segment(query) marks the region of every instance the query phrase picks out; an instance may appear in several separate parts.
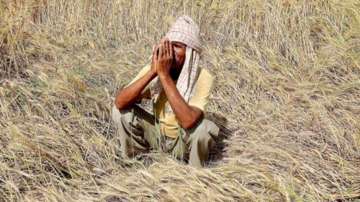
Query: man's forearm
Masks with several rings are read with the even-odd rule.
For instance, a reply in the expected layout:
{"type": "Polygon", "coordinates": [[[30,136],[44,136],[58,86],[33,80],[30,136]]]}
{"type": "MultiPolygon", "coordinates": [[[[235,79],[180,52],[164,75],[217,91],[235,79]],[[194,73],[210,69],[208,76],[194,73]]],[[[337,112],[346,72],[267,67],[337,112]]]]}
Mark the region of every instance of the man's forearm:
{"type": "Polygon", "coordinates": [[[140,94],[150,81],[156,77],[156,73],[155,73],[150,70],[145,74],[145,75],[127,87],[119,91],[117,95],[115,100],[115,104],[118,109],[123,109],[128,107],[132,105],[137,99],[140,94]]]}
{"type": "Polygon", "coordinates": [[[197,108],[193,107],[189,105],[185,101],[177,89],[175,83],[172,79],[168,74],[159,74],[159,77],[166,95],[171,106],[181,126],[186,129],[191,128],[199,119],[203,115],[201,110],[197,108]]]}

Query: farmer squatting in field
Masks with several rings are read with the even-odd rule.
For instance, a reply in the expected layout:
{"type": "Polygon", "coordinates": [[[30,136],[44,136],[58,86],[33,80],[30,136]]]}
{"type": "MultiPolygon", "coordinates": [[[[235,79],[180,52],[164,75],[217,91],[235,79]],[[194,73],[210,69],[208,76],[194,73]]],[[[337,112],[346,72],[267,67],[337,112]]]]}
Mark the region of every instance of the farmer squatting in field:
{"type": "Polygon", "coordinates": [[[177,19],[161,42],[153,48],[151,64],[146,65],[130,83],[118,92],[112,112],[112,117],[116,125],[117,133],[121,146],[122,157],[126,158],[135,155],[139,152],[151,149],[169,152],[177,158],[188,160],[189,164],[196,167],[202,167],[209,154],[209,150],[215,146],[215,138],[219,132],[219,127],[212,122],[204,118],[204,111],[213,83],[213,77],[208,70],[199,67],[201,48],[198,25],[188,16],[182,16],[177,19]]]}

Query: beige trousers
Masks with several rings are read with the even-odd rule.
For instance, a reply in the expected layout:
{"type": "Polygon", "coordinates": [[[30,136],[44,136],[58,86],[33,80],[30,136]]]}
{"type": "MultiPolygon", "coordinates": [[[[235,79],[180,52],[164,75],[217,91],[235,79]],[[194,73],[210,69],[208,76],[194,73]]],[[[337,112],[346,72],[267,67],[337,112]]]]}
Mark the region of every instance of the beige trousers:
{"type": "Polygon", "coordinates": [[[169,152],[175,157],[179,159],[187,160],[191,166],[198,167],[203,167],[209,155],[209,150],[215,146],[215,142],[214,138],[219,134],[219,127],[217,126],[211,121],[207,119],[203,119],[195,126],[189,130],[181,129],[182,133],[180,133],[176,139],[158,134],[154,124],[145,117],[147,115],[139,108],[133,108],[125,110],[119,110],[113,105],[112,114],[112,118],[116,126],[116,137],[120,143],[121,155],[125,158],[132,157],[141,152],[152,150],[167,152],[169,152]]]}

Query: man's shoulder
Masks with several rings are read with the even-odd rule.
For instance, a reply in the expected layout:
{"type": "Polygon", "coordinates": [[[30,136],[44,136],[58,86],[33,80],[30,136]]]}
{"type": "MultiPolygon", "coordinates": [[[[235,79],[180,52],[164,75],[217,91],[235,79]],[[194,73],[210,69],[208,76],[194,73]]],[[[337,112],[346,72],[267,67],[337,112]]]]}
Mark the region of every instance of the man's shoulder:
{"type": "Polygon", "coordinates": [[[209,96],[213,87],[214,76],[213,75],[208,69],[204,68],[203,67],[200,71],[199,77],[195,86],[195,92],[190,101],[190,104],[197,107],[203,111],[205,111],[205,107],[209,100],[209,96]]]}
{"type": "Polygon", "coordinates": [[[199,76],[198,82],[203,83],[211,83],[211,85],[214,79],[214,76],[209,70],[205,68],[201,68],[201,70],[199,76]]]}
{"type": "Polygon", "coordinates": [[[140,78],[144,75],[150,70],[151,66],[150,64],[145,64],[139,71],[138,69],[138,73],[136,75],[127,85],[128,86],[140,78]]]}

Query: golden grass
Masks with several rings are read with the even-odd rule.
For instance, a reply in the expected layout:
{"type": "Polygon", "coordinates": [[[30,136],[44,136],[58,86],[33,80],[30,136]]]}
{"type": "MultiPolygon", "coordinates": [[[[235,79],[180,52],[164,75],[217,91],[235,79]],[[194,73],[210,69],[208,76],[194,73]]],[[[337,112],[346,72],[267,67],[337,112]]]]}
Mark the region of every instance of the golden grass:
{"type": "Polygon", "coordinates": [[[143,0],[131,1],[120,0],[106,1],[74,0],[20,1],[0,0],[0,201],[230,201],[304,201],[351,200],[360,198],[360,4],[357,0],[327,1],[249,1],[147,1],[143,0]],[[198,170],[171,159],[168,155],[152,153],[144,160],[125,161],[117,157],[118,146],[114,140],[114,129],[109,114],[116,89],[129,81],[148,60],[152,45],[164,35],[175,17],[181,14],[189,14],[200,24],[205,48],[202,65],[210,70],[217,78],[208,108],[209,113],[214,113],[227,118],[227,127],[231,133],[221,159],[210,163],[209,168],[198,170]]]}

